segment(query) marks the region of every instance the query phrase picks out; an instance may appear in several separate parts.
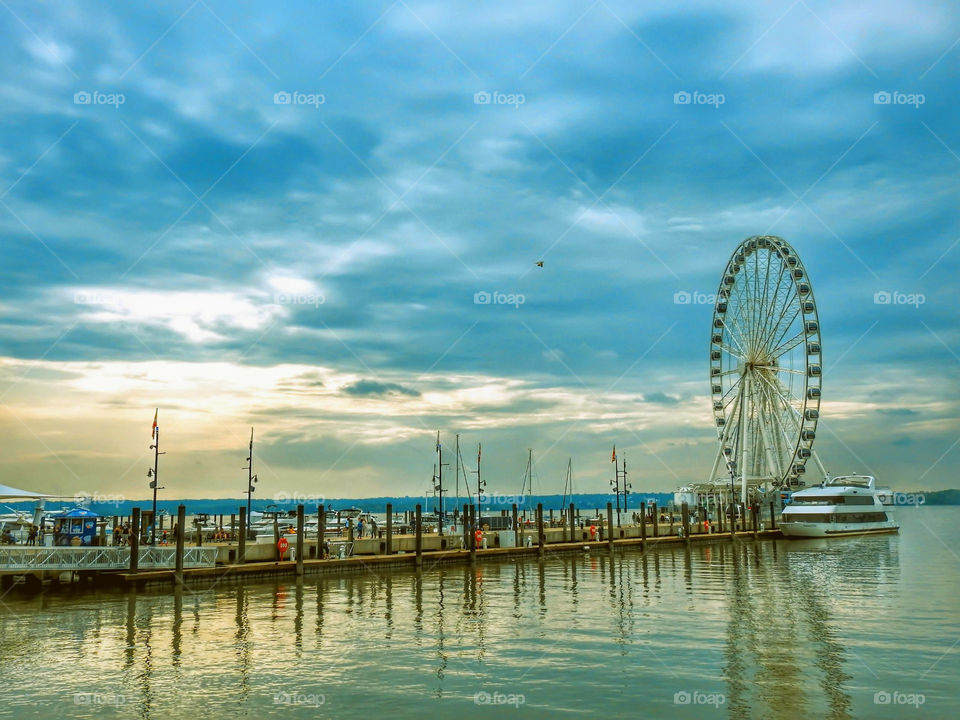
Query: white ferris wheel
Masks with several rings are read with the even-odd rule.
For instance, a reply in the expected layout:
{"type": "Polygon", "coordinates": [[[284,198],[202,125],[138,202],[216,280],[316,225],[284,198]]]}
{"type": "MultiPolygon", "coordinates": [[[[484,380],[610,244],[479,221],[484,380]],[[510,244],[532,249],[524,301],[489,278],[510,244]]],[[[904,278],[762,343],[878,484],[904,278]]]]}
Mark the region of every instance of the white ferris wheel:
{"type": "Polygon", "coordinates": [[[758,235],[742,242],[732,254],[721,279],[714,307],[710,347],[710,379],[714,418],[720,444],[709,480],[712,485],[738,480],[743,503],[754,488],[802,486],[808,460],[813,458],[825,476],[826,472],[813,450],[820,410],[822,375],[822,350],[817,307],[809,277],[795,250],[780,237],[758,235]]]}

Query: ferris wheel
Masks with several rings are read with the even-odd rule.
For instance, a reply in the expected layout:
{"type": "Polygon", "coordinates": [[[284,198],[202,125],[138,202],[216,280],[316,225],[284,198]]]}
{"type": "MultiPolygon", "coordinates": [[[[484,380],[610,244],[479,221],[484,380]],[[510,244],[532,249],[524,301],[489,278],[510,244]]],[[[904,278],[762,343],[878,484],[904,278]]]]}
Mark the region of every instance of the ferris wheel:
{"type": "Polygon", "coordinates": [[[826,476],[826,472],[813,450],[820,410],[822,375],[822,351],[817,307],[808,275],[795,250],[781,238],[773,236],[749,237],[734,251],[724,271],[715,301],[710,344],[710,377],[712,401],[719,446],[709,481],[716,484],[720,478],[739,481],[741,500],[745,502],[750,489],[802,485],[808,459],[812,457],[826,476]]]}

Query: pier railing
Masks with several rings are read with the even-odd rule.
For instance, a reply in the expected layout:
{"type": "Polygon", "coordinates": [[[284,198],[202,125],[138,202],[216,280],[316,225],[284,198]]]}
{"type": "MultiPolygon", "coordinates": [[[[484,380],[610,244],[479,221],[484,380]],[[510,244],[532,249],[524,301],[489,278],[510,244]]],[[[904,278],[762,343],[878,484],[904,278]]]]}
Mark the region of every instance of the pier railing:
{"type": "MultiPolygon", "coordinates": [[[[26,547],[0,547],[0,571],[69,571],[125,569],[130,567],[130,547],[26,547]]],[[[172,547],[155,547],[148,546],[139,548],[139,569],[174,569],[176,549],[172,547]]],[[[218,549],[212,547],[185,547],[183,562],[184,567],[213,567],[216,563],[218,549]]]]}

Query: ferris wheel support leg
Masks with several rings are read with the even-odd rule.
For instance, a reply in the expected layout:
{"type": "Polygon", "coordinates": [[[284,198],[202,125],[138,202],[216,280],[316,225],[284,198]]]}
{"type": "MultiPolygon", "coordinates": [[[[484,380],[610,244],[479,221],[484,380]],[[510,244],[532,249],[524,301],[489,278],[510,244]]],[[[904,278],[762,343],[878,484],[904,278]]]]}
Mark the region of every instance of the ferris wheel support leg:
{"type": "MultiPolygon", "coordinates": [[[[749,460],[748,456],[749,450],[749,411],[748,407],[745,403],[741,406],[742,418],[739,430],[742,451],[739,460],[741,479],[741,502],[745,504],[747,496],[747,474],[749,466],[749,460]]],[[[751,389],[749,376],[745,376],[743,380],[744,389],[743,396],[748,397],[751,389]]]]}
{"type": "Polygon", "coordinates": [[[811,454],[820,470],[823,476],[824,480],[828,480],[828,474],[819,456],[816,451],[812,451],[811,454]]]}

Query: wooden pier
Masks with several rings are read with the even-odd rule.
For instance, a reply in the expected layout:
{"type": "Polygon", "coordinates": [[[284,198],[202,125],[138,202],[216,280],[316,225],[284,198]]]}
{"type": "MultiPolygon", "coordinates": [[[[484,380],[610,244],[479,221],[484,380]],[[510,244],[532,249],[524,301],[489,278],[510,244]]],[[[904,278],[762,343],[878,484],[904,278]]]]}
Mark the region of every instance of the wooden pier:
{"type": "MultiPolygon", "coordinates": [[[[180,505],[174,546],[146,546],[61,548],[17,547],[0,549],[0,579],[5,587],[23,578],[30,584],[47,579],[60,580],[63,573],[101,584],[143,587],[150,585],[195,584],[311,574],[334,574],[376,571],[393,567],[430,568],[440,564],[471,563],[532,555],[541,558],[552,554],[681,544],[781,538],[776,526],[774,508],[770,506],[770,525],[764,526],[757,511],[748,514],[732,528],[696,521],[684,504],[680,523],[650,522],[641,514],[639,524],[617,525],[610,502],[604,514],[598,512],[591,523],[576,524],[572,505],[569,516],[547,528],[542,507],[538,506],[531,521],[524,522],[514,506],[511,518],[516,531],[498,531],[475,527],[478,521],[471,506],[464,506],[463,524],[452,534],[423,533],[421,506],[415,508],[414,534],[396,535],[388,518],[385,536],[355,539],[351,525],[346,536],[329,537],[322,543],[304,537],[304,507],[297,506],[296,533],[278,544],[245,542],[242,535],[236,543],[211,543],[188,547],[185,542],[185,507],[180,505]]],[[[241,528],[246,519],[241,507],[241,528]]]]}

